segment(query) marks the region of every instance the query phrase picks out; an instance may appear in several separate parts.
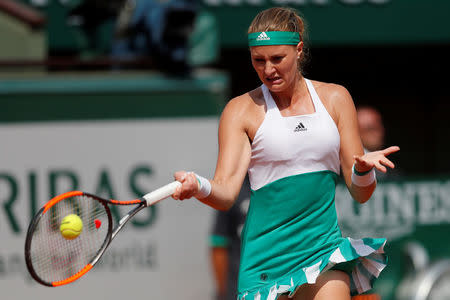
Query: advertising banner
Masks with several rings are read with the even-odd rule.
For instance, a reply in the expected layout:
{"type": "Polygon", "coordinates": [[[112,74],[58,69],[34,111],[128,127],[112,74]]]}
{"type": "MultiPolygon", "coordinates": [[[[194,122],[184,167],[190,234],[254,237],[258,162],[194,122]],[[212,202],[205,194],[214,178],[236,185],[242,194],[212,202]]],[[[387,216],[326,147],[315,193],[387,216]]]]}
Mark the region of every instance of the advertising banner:
{"type": "MultiPolygon", "coordinates": [[[[180,202],[170,198],[142,211],[129,222],[112,243],[98,265],[84,277],[70,285],[54,288],[40,286],[27,273],[24,261],[24,243],[29,221],[44,203],[57,194],[72,190],[81,190],[107,198],[123,200],[133,199],[172,181],[174,170],[191,170],[210,178],[213,174],[217,153],[217,116],[198,118],[173,118],[138,120],[80,121],[4,124],[0,126],[1,154],[0,180],[0,289],[4,300],[27,299],[57,300],[146,298],[159,299],[173,298],[180,299],[209,299],[213,293],[213,281],[211,276],[207,241],[213,210],[193,199],[180,202]]],[[[113,210],[115,220],[131,208],[123,207],[113,210]]]]}
{"type": "Polygon", "coordinates": [[[387,239],[385,250],[389,258],[388,265],[376,282],[375,291],[381,295],[383,300],[406,299],[450,299],[450,268],[437,272],[432,268],[434,264],[443,265],[450,257],[450,244],[447,237],[450,232],[450,177],[445,175],[440,177],[406,178],[402,180],[388,181],[380,181],[372,197],[365,204],[360,204],[353,200],[344,184],[338,185],[336,192],[336,206],[339,222],[343,235],[357,238],[370,237],[383,237],[387,239]],[[419,289],[421,285],[428,286],[430,290],[419,289]],[[409,286],[404,289],[403,281],[409,286]],[[427,295],[433,291],[434,296],[427,295]],[[414,298],[415,294],[423,296],[414,298]]]}

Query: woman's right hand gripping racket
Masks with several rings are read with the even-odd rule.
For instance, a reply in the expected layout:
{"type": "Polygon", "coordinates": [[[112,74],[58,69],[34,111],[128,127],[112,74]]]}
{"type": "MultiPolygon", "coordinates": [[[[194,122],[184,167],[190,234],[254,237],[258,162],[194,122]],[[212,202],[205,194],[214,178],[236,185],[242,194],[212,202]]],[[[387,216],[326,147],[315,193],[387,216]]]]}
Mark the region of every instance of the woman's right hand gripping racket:
{"type": "Polygon", "coordinates": [[[178,180],[145,195],[141,198],[127,201],[111,200],[104,199],[97,196],[79,191],[68,192],[55,197],[45,204],[33,218],[28,229],[25,245],[25,258],[28,271],[35,280],[43,285],[53,287],[68,284],[85,275],[99,260],[116,235],[131,218],[142,209],[158,202],[170,196],[181,184],[178,180]],[[114,227],[109,205],[136,205],[125,216],[121,218],[118,224],[114,227]]]}

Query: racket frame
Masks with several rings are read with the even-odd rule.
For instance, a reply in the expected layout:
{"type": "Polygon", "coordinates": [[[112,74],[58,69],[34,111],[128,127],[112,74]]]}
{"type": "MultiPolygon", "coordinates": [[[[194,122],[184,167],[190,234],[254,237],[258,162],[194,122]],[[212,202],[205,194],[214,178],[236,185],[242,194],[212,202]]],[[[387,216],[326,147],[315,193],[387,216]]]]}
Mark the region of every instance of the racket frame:
{"type": "Polygon", "coordinates": [[[177,187],[181,186],[181,183],[176,180],[137,199],[127,201],[123,201],[110,199],[105,199],[92,194],[80,191],[73,191],[64,193],[53,198],[45,204],[33,218],[28,227],[25,244],[25,259],[27,268],[31,276],[38,282],[43,285],[50,287],[54,287],[70,283],[78,279],[91,270],[94,265],[98,262],[107,249],[111,242],[129,220],[141,210],[157,203],[173,194],[177,187]],[[65,199],[76,196],[87,196],[101,203],[104,207],[107,213],[108,223],[107,235],[102,245],[92,260],[83,268],[75,274],[63,280],[54,282],[47,282],[39,277],[33,267],[31,259],[31,247],[33,234],[42,217],[52,206],[65,199]],[[137,205],[122,217],[113,230],[113,220],[109,205],[121,205],[119,206],[136,205],[137,205]]]}
{"type": "Polygon", "coordinates": [[[45,286],[54,287],[71,283],[87,273],[99,260],[105,252],[112,240],[129,220],[129,219],[146,206],[146,200],[142,198],[129,201],[108,200],[89,193],[78,191],[71,191],[57,196],[51,200],[43,207],[39,211],[32,220],[28,228],[25,245],[25,259],[27,268],[30,274],[36,281],[45,286]],[[53,206],[62,200],[78,196],[86,196],[95,201],[98,201],[105,209],[108,221],[108,226],[106,236],[101,246],[95,255],[87,265],[75,274],[61,281],[49,282],[44,280],[39,277],[34,268],[31,258],[31,246],[34,232],[45,213],[53,206]],[[108,205],[132,205],[137,204],[139,205],[126,214],[113,229],[113,220],[111,211],[108,205]]]}

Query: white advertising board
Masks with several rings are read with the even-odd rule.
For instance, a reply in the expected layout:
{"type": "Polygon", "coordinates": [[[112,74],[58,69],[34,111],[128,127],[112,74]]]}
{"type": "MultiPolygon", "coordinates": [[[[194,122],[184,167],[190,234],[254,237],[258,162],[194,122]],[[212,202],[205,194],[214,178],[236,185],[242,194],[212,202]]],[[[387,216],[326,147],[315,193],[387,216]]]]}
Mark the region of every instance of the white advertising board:
{"type": "MultiPolygon", "coordinates": [[[[41,286],[32,280],[26,270],[23,251],[27,227],[32,216],[51,196],[71,190],[83,190],[106,198],[123,199],[133,199],[173,180],[173,173],[177,170],[192,170],[208,178],[213,175],[217,154],[217,117],[202,118],[133,120],[32,123],[0,125],[1,155],[0,176],[0,298],[5,300],[26,299],[40,300],[123,299],[131,298],[164,299],[212,299],[213,283],[208,248],[208,236],[214,210],[193,199],[181,202],[169,198],[156,205],[139,213],[132,222],[128,223],[113,242],[99,265],[83,278],[67,286],[52,288],[41,286]]],[[[119,209],[121,214],[126,213],[127,207],[119,209]]]]}

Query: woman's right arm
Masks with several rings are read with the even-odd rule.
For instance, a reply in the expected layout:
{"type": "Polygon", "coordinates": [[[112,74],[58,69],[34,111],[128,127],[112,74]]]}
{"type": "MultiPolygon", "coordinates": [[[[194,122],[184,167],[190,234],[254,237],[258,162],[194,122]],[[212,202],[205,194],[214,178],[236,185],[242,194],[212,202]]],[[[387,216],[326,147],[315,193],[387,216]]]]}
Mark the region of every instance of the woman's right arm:
{"type": "MultiPolygon", "coordinates": [[[[250,119],[248,115],[246,117],[248,103],[244,97],[248,97],[248,95],[243,95],[232,100],[227,104],[221,116],[219,126],[218,141],[219,147],[218,156],[214,178],[209,181],[211,185],[211,192],[208,197],[203,198],[197,197],[198,200],[216,209],[223,210],[229,209],[233,204],[239,193],[249,165],[251,153],[251,147],[246,128],[250,119]]],[[[175,172],[175,179],[181,182],[182,186],[176,190],[172,197],[176,199],[182,200],[196,196],[199,191],[199,184],[194,174],[183,171],[175,172]]]]}

